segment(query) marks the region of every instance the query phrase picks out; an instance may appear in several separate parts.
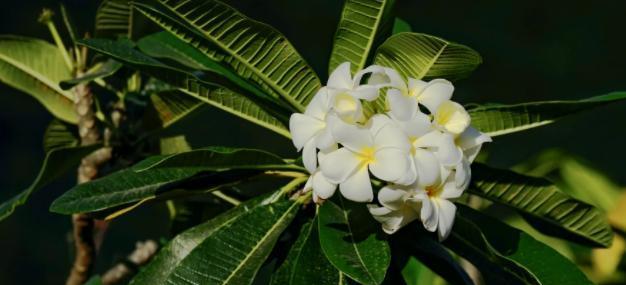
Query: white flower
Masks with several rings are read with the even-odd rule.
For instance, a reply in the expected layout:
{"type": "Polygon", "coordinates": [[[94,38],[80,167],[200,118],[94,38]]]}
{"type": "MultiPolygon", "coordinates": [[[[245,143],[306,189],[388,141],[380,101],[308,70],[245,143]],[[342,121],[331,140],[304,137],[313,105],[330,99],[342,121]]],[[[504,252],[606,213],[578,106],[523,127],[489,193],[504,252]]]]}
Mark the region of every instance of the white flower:
{"type": "Polygon", "coordinates": [[[349,62],[345,62],[340,65],[331,73],[327,82],[327,86],[333,110],[346,122],[352,123],[363,120],[362,106],[360,99],[371,101],[376,99],[379,94],[379,89],[384,85],[380,84],[360,84],[364,75],[374,73],[379,73],[383,71],[382,67],[374,65],[358,72],[353,78],[351,74],[349,62]]]}
{"type": "Polygon", "coordinates": [[[289,127],[293,142],[298,151],[303,150],[303,163],[309,172],[313,173],[317,167],[317,148],[325,150],[335,145],[335,141],[327,127],[328,114],[330,110],[329,95],[326,88],[321,88],[311,101],[307,107],[304,114],[298,113],[294,113],[290,118],[289,127]]]}
{"type": "Polygon", "coordinates": [[[441,129],[450,133],[454,134],[455,136],[461,134],[470,124],[470,117],[464,107],[457,103],[452,101],[447,100],[442,102],[433,114],[433,124],[441,129]]]}
{"type": "MultiPolygon", "coordinates": [[[[373,194],[368,169],[375,176],[385,181],[394,182],[405,180],[404,177],[407,173],[410,166],[409,153],[410,146],[403,132],[390,122],[386,116],[378,114],[373,117],[367,126],[350,125],[340,120],[334,120],[331,124],[332,134],[343,147],[330,153],[321,163],[321,169],[323,173],[331,182],[339,184],[340,191],[345,198],[358,202],[369,202],[373,200],[373,194]]],[[[414,181],[403,181],[409,184],[414,181]]]]}
{"type": "Polygon", "coordinates": [[[415,194],[407,200],[421,202],[420,218],[426,230],[433,232],[437,231],[438,236],[440,240],[444,240],[450,233],[453,225],[456,211],[456,206],[449,199],[459,198],[462,194],[463,190],[456,187],[456,183],[451,175],[444,182],[423,188],[419,188],[415,189],[415,194]]]}
{"type": "Polygon", "coordinates": [[[383,207],[371,204],[368,204],[368,208],[374,219],[381,223],[383,231],[391,235],[404,226],[419,218],[419,213],[421,205],[417,202],[409,200],[414,194],[410,187],[404,187],[396,185],[383,187],[378,194],[378,201],[383,207]]]}
{"type": "Polygon", "coordinates": [[[389,68],[385,68],[385,73],[390,83],[391,89],[387,90],[386,98],[391,112],[398,120],[408,120],[416,115],[419,111],[418,103],[426,107],[430,113],[435,113],[439,108],[442,103],[448,101],[452,96],[455,87],[448,81],[444,79],[435,79],[428,82],[411,78],[408,79],[408,84],[406,84],[399,74],[394,70],[389,68]]]}
{"type": "Polygon", "coordinates": [[[382,206],[368,205],[369,210],[375,219],[381,223],[384,231],[391,235],[401,228],[419,217],[422,223],[427,230],[433,232],[437,231],[439,239],[442,240],[448,236],[453,226],[456,209],[456,207],[449,199],[457,198],[462,195],[463,190],[456,187],[453,177],[449,176],[445,182],[438,181],[434,184],[426,187],[422,187],[415,184],[409,187],[394,185],[390,185],[382,188],[378,195],[378,199],[382,206]]]}

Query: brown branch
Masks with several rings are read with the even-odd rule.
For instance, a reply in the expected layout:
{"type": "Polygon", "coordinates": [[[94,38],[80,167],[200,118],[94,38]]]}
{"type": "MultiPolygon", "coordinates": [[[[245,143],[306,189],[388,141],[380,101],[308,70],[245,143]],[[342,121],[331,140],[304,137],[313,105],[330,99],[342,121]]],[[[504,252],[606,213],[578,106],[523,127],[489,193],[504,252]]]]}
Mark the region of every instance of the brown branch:
{"type": "Polygon", "coordinates": [[[144,242],[137,242],[135,250],[129,255],[125,261],[119,263],[102,275],[102,284],[107,285],[115,285],[127,281],[137,272],[137,268],[147,263],[154,256],[158,249],[158,244],[154,241],[148,240],[144,242]]]}
{"type": "MultiPolygon", "coordinates": [[[[96,251],[96,245],[94,239],[94,220],[83,214],[75,214],[72,216],[73,228],[73,237],[75,245],[75,259],[68,278],[66,282],[67,285],[80,285],[85,283],[90,276],[95,259],[96,251]]],[[[96,117],[93,108],[93,96],[89,87],[86,83],[77,85],[74,89],[76,97],[75,110],[79,118],[78,127],[81,145],[92,145],[98,143],[100,136],[96,122],[96,117]]],[[[78,169],[77,179],[79,184],[90,181],[97,177],[99,166],[108,161],[111,157],[111,148],[106,146],[98,150],[83,158],[78,169]]],[[[76,76],[79,77],[83,74],[79,71],[76,76]]]]}

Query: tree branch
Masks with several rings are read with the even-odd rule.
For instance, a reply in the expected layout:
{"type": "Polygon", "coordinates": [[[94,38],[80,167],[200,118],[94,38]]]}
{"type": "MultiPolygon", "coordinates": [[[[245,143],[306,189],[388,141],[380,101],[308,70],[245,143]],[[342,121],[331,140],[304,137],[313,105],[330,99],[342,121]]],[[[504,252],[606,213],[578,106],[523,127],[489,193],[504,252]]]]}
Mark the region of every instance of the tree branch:
{"type": "Polygon", "coordinates": [[[154,241],[148,240],[144,242],[137,242],[135,250],[129,255],[125,261],[119,263],[102,275],[102,281],[103,285],[115,285],[127,281],[136,273],[138,268],[148,262],[156,253],[158,249],[158,244],[154,241]]]}

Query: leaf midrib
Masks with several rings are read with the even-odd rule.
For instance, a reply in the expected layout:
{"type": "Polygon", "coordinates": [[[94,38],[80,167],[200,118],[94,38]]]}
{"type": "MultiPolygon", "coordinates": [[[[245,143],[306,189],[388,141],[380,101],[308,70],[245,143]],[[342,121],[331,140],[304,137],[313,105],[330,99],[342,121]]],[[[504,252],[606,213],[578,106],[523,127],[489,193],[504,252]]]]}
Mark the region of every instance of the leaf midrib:
{"type": "Polygon", "coordinates": [[[354,236],[351,225],[348,218],[347,211],[344,210],[345,206],[342,198],[340,197],[339,196],[339,200],[342,206],[342,207],[341,211],[344,218],[348,227],[349,232],[351,233],[350,236],[351,244],[352,246],[355,250],[356,255],[363,266],[364,269],[371,281],[373,281],[373,285],[377,283],[376,280],[365,264],[366,264],[362,257],[358,248],[356,245],[356,240],[355,242],[354,236]]]}
{"type": "Polygon", "coordinates": [[[264,243],[269,235],[278,227],[278,225],[282,224],[286,216],[291,213],[293,207],[300,205],[294,201],[292,204],[274,224],[249,252],[246,256],[239,264],[221,284],[228,284],[231,278],[233,278],[238,271],[240,270],[247,261],[256,251],[260,246],[260,244],[264,243]]]}
{"type": "Polygon", "coordinates": [[[425,78],[424,77],[428,72],[433,67],[435,63],[441,55],[446,48],[447,48],[449,44],[450,43],[446,41],[445,43],[435,55],[428,64],[422,71],[419,75],[421,77],[417,79],[425,78]]]}
{"type": "Polygon", "coordinates": [[[72,96],[68,94],[63,91],[55,84],[43,75],[38,72],[2,53],[0,53],[0,60],[5,62],[10,65],[18,69],[27,75],[36,80],[45,84],[49,88],[70,101],[70,102],[74,102],[72,96]]]}

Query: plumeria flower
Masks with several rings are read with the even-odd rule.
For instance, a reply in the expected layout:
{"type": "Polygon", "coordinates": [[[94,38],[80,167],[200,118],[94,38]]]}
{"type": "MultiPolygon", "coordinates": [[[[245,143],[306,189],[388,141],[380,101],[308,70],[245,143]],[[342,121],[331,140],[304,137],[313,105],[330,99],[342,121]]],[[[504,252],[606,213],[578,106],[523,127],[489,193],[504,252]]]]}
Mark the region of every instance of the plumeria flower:
{"type": "Polygon", "coordinates": [[[298,113],[294,113],[290,118],[289,127],[293,142],[298,151],[303,150],[303,162],[308,171],[313,173],[317,167],[317,149],[325,150],[330,148],[335,145],[335,141],[330,132],[330,130],[327,126],[327,121],[331,108],[329,96],[327,90],[324,86],[318,92],[311,101],[307,107],[304,114],[298,113]]]}
{"type": "Polygon", "coordinates": [[[419,218],[419,214],[421,206],[419,202],[411,200],[409,199],[416,193],[411,187],[395,185],[393,186],[386,186],[381,189],[378,194],[378,201],[382,206],[372,204],[368,204],[368,209],[374,218],[376,220],[381,223],[383,231],[388,234],[392,234],[406,225],[419,218]]]}
{"type": "MultiPolygon", "coordinates": [[[[343,147],[330,153],[321,163],[322,173],[333,183],[339,184],[340,193],[347,199],[358,202],[369,202],[373,200],[373,193],[369,175],[369,171],[378,178],[390,182],[402,181],[410,166],[409,155],[410,146],[403,132],[394,125],[390,123],[388,118],[381,113],[372,117],[371,121],[367,126],[351,125],[339,120],[335,120],[331,124],[332,134],[343,147]]],[[[410,184],[412,181],[404,182],[410,184]]]]}
{"type": "Polygon", "coordinates": [[[456,206],[449,200],[460,197],[463,193],[463,189],[458,188],[454,180],[454,176],[450,175],[445,181],[423,188],[415,188],[415,194],[407,200],[421,202],[420,218],[426,230],[433,232],[437,231],[439,240],[445,240],[451,231],[454,221],[456,210],[456,206]]]}
{"type": "Polygon", "coordinates": [[[481,148],[483,143],[492,141],[491,137],[479,131],[472,127],[468,127],[455,141],[456,147],[463,152],[463,157],[460,163],[455,168],[455,179],[458,188],[465,189],[469,184],[471,176],[471,170],[470,165],[478,154],[481,148]]]}
{"type": "MultiPolygon", "coordinates": [[[[426,107],[430,113],[435,113],[439,108],[442,103],[448,101],[452,96],[455,87],[448,81],[444,79],[435,79],[428,82],[412,78],[408,78],[408,84],[404,82],[399,74],[394,70],[389,68],[385,68],[385,74],[388,78],[390,89],[386,92],[387,102],[391,111],[398,120],[408,120],[414,117],[419,111],[418,103],[426,107]]],[[[379,75],[375,78],[381,78],[379,75]]]]}
{"type": "Polygon", "coordinates": [[[349,62],[345,62],[340,65],[331,73],[327,82],[327,86],[333,108],[336,113],[345,121],[351,123],[363,120],[362,105],[360,99],[371,101],[375,100],[379,94],[379,89],[384,85],[380,84],[361,84],[361,81],[366,74],[378,73],[383,72],[383,68],[374,65],[360,71],[352,77],[349,62]]]}

